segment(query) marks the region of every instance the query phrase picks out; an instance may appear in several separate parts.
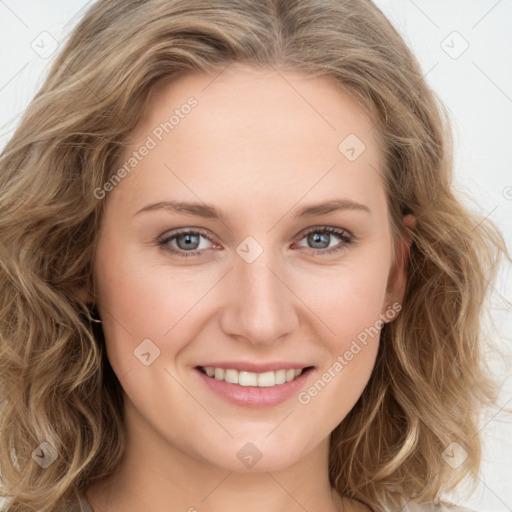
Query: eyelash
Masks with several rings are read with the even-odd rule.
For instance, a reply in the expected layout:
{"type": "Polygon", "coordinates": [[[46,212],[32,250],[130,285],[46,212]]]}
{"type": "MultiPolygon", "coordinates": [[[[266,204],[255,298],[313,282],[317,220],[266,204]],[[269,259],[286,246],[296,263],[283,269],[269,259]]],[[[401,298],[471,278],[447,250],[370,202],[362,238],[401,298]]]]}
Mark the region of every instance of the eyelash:
{"type": "MultiPolygon", "coordinates": [[[[346,247],[353,243],[352,235],[351,235],[345,230],[325,226],[320,227],[314,227],[305,232],[301,233],[299,241],[305,237],[312,233],[328,233],[336,235],[341,239],[343,243],[330,249],[316,249],[308,248],[316,255],[324,256],[325,255],[334,255],[346,249],[346,247]]],[[[202,230],[188,230],[184,229],[159,239],[158,244],[162,249],[176,256],[186,258],[198,255],[200,255],[203,250],[189,251],[178,250],[169,248],[169,242],[180,235],[184,234],[201,235],[211,241],[207,235],[202,230]]]]}

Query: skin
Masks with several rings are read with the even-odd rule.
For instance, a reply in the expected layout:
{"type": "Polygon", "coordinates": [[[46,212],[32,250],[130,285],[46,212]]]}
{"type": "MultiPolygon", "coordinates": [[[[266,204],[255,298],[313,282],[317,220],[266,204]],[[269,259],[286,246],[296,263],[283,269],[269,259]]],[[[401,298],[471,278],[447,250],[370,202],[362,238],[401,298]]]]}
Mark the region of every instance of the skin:
{"type": "MultiPolygon", "coordinates": [[[[330,488],[327,469],[329,435],[355,405],[371,375],[378,349],[378,334],[305,406],[294,396],[280,405],[259,409],[232,405],[206,388],[193,367],[210,360],[293,360],[316,366],[302,389],[306,390],[345,352],[363,329],[373,326],[390,305],[402,300],[405,282],[404,262],[409,244],[401,241],[396,247],[401,257],[393,264],[388,210],[381,174],[382,154],[369,120],[340,88],[326,79],[312,78],[302,74],[232,65],[214,80],[207,74],[193,74],[161,87],[154,95],[119,164],[136,151],[156,127],[193,95],[199,102],[106,197],[105,217],[95,259],[96,296],[111,364],[124,389],[127,449],[117,472],[90,487],[86,494],[95,512],[180,511],[349,511],[370,510],[355,500],[342,499],[330,488]],[[179,228],[200,229],[208,236],[199,238],[201,254],[182,258],[165,251],[157,242],[161,236],[179,228]],[[163,209],[135,213],[146,205],[167,200],[196,201],[211,204],[225,211],[226,222],[163,209]],[[371,211],[342,210],[299,220],[293,214],[303,206],[343,197],[367,206],[371,211]],[[351,232],[354,241],[337,254],[313,254],[344,244],[338,235],[328,235],[324,245],[312,245],[304,231],[327,226],[351,232]],[[348,134],[356,134],[367,149],[352,163],[337,148],[348,134]],[[161,354],[147,367],[133,353],[143,339],[151,339],[161,354]],[[264,251],[253,263],[247,263],[235,250],[250,235],[264,251]],[[251,469],[241,463],[236,453],[250,441],[263,456],[251,469]]],[[[178,251],[185,245],[180,237],[166,243],[178,251]]],[[[413,218],[404,218],[404,223],[413,227],[413,218]]]]}

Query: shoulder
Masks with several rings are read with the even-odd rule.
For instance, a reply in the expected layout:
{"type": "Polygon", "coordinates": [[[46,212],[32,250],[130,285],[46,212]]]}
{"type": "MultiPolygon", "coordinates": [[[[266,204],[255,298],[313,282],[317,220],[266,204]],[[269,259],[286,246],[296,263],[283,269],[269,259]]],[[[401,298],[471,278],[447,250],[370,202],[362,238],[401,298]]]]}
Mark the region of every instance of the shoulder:
{"type": "MultiPolygon", "coordinates": [[[[80,494],[75,502],[72,503],[70,507],[66,509],[69,512],[93,512],[93,510],[83,494],[80,494]]],[[[0,512],[4,512],[8,509],[4,507],[7,503],[0,497],[0,512]]]]}
{"type": "Polygon", "coordinates": [[[441,502],[437,504],[432,502],[428,503],[421,503],[409,502],[403,507],[402,512],[477,512],[472,509],[467,508],[459,505],[447,502],[441,502]]]}

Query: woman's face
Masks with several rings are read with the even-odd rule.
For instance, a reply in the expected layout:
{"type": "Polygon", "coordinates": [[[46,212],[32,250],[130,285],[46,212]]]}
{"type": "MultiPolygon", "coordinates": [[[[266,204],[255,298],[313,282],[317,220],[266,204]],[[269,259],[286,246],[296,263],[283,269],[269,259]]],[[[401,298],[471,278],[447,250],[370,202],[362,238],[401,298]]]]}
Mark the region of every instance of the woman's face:
{"type": "Polygon", "coordinates": [[[382,157],[369,119],[331,82],[298,74],[231,66],[216,77],[196,73],[159,89],[114,172],[122,179],[105,185],[106,211],[95,262],[98,309],[103,322],[109,360],[125,391],[126,421],[131,431],[141,433],[204,462],[236,471],[284,468],[306,456],[327,449],[328,436],[353,407],[369,380],[378,350],[380,321],[390,305],[393,319],[403,290],[402,266],[392,266],[392,245],[383,180],[382,157]],[[197,368],[208,366],[246,371],[225,373],[226,378],[240,379],[239,384],[215,380],[197,368]],[[291,374],[280,370],[310,368],[294,381],[276,384],[291,374]],[[188,207],[171,207],[171,203],[188,203],[188,207]]]}

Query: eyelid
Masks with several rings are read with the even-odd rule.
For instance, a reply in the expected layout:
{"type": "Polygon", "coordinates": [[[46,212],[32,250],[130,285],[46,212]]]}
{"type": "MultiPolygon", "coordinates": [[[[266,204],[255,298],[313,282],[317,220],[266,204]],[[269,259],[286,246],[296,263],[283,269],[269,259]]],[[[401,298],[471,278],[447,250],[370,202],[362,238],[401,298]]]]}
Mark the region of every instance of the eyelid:
{"type": "Polygon", "coordinates": [[[332,226],[323,224],[325,225],[318,225],[306,228],[300,232],[296,236],[296,238],[302,238],[311,232],[318,231],[327,230],[327,231],[331,230],[334,232],[339,232],[345,235],[352,240],[356,238],[351,232],[345,228],[332,226]]]}
{"type": "Polygon", "coordinates": [[[159,240],[164,240],[169,238],[180,234],[197,233],[202,235],[209,239],[211,238],[209,234],[202,228],[192,226],[184,228],[179,228],[168,230],[158,237],[159,240]]]}

